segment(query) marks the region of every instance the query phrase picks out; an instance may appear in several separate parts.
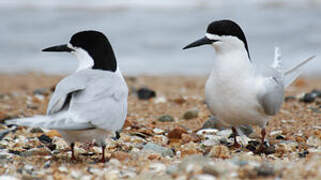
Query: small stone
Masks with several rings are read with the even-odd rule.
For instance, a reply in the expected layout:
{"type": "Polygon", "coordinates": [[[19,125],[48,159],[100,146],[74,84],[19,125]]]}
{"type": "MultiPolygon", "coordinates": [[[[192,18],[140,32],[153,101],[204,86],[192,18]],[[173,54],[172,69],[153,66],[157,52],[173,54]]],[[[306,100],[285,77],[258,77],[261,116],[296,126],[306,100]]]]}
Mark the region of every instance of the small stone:
{"type": "Polygon", "coordinates": [[[314,102],[315,98],[316,98],[316,94],[310,93],[306,93],[302,99],[299,100],[302,101],[306,103],[310,103],[314,102]]]}
{"type": "Polygon", "coordinates": [[[82,176],[82,172],[78,170],[72,170],[70,174],[71,176],[72,177],[76,179],[78,179],[82,176]]]}
{"type": "Polygon", "coordinates": [[[35,95],[42,95],[46,96],[50,94],[50,89],[44,88],[40,88],[33,91],[34,96],[35,95]]]}
{"type": "Polygon", "coordinates": [[[301,143],[305,143],[306,141],[306,139],[304,137],[300,136],[296,136],[295,138],[296,142],[301,143]]]}
{"type": "Polygon", "coordinates": [[[205,140],[202,141],[202,145],[206,146],[210,147],[208,146],[213,146],[221,144],[226,144],[227,146],[228,142],[228,139],[225,137],[214,135],[205,135],[204,138],[205,136],[205,140]]]}
{"type": "Polygon", "coordinates": [[[10,98],[8,94],[0,94],[0,100],[9,100],[10,98]]]}
{"type": "Polygon", "coordinates": [[[133,170],[131,171],[123,171],[122,174],[122,178],[127,179],[132,179],[136,176],[137,176],[136,172],[133,170]]]}
{"type": "Polygon", "coordinates": [[[172,130],[168,132],[168,138],[171,139],[181,139],[183,133],[187,133],[186,129],[185,129],[181,127],[177,127],[172,130]]]}
{"type": "Polygon", "coordinates": [[[257,147],[260,145],[260,142],[256,141],[249,141],[247,147],[246,145],[246,149],[251,150],[249,151],[255,152],[257,147]]]}
{"type": "Polygon", "coordinates": [[[216,146],[213,146],[211,150],[210,151],[209,156],[215,158],[220,158],[225,159],[230,158],[230,154],[229,150],[226,146],[220,145],[216,146]]]}
{"type": "Polygon", "coordinates": [[[150,143],[150,142],[146,144],[146,146],[145,144],[142,150],[145,151],[150,151],[158,153],[162,155],[163,157],[167,157],[168,156],[173,157],[174,155],[174,154],[173,150],[172,150],[168,148],[163,147],[156,144],[150,143]]]}
{"type": "Polygon", "coordinates": [[[189,144],[188,143],[189,147],[188,146],[180,151],[181,155],[179,156],[184,157],[197,154],[201,154],[202,153],[198,151],[193,144],[189,144]]]}
{"type": "Polygon", "coordinates": [[[59,135],[59,132],[55,130],[51,130],[47,132],[46,131],[46,135],[50,137],[51,138],[58,137],[62,137],[60,133],[59,135]]]}
{"type": "Polygon", "coordinates": [[[210,129],[202,129],[198,131],[197,130],[197,135],[201,136],[204,135],[217,135],[215,134],[219,131],[216,129],[212,129],[208,128],[210,129]]]}
{"type": "Polygon", "coordinates": [[[273,176],[275,173],[274,168],[269,164],[265,163],[260,166],[256,168],[255,169],[257,173],[258,176],[262,176],[265,177],[269,176],[273,176]]]}
{"type": "Polygon", "coordinates": [[[307,150],[302,151],[304,152],[299,152],[299,157],[301,158],[305,158],[309,153],[309,151],[307,150]]]}
{"type": "Polygon", "coordinates": [[[140,88],[139,90],[138,88],[137,94],[139,99],[142,100],[146,100],[156,97],[156,92],[150,89],[146,88],[140,88]]]}
{"type": "Polygon", "coordinates": [[[216,165],[205,164],[203,168],[202,169],[203,173],[211,175],[216,176],[216,177],[220,175],[220,171],[218,171],[218,169],[214,166],[216,165]]]}
{"type": "MultiPolygon", "coordinates": [[[[13,176],[10,176],[10,175],[0,175],[0,178],[1,180],[18,180],[19,179],[13,176]]],[[[20,178],[19,178],[20,179],[20,178]]]]}
{"type": "Polygon", "coordinates": [[[164,97],[159,97],[155,99],[154,102],[156,104],[162,103],[166,103],[167,101],[168,100],[164,97]]]}
{"type": "Polygon", "coordinates": [[[206,157],[202,155],[192,155],[184,158],[183,161],[179,164],[178,165],[178,171],[184,172],[197,171],[202,171],[202,167],[206,165],[213,160],[208,157],[206,157]]]}
{"type": "Polygon", "coordinates": [[[198,180],[216,180],[215,176],[214,176],[207,174],[200,174],[193,176],[193,178],[191,179],[195,180],[193,179],[198,180]]]}
{"type": "Polygon", "coordinates": [[[157,143],[155,144],[166,145],[168,142],[168,138],[166,136],[162,135],[156,135],[152,136],[152,142],[157,143]]]}
{"type": "Polygon", "coordinates": [[[149,168],[152,173],[156,173],[163,172],[166,170],[166,165],[165,165],[161,163],[152,163],[154,164],[150,164],[149,168]]]}
{"type": "Polygon", "coordinates": [[[163,134],[164,132],[164,130],[163,129],[155,128],[154,127],[153,132],[156,134],[163,134]]]}
{"type": "Polygon", "coordinates": [[[51,161],[47,161],[44,165],[43,168],[47,169],[48,168],[51,166],[51,161]]]}
{"type": "Polygon", "coordinates": [[[89,157],[95,155],[97,153],[91,152],[84,152],[86,153],[81,153],[82,156],[86,156],[89,157]]]}
{"type": "MultiPolygon", "coordinates": [[[[214,116],[211,116],[210,119],[207,120],[203,125],[201,129],[207,129],[211,128],[220,130],[220,131],[228,129],[214,116]]],[[[244,135],[249,136],[252,132],[253,134],[253,128],[249,125],[243,125],[239,127],[241,131],[242,131],[244,135]]]]}
{"type": "Polygon", "coordinates": [[[26,164],[23,168],[27,173],[32,174],[32,171],[34,171],[34,167],[32,165],[26,164]]]}
{"type": "Polygon", "coordinates": [[[37,127],[33,128],[30,130],[30,133],[43,133],[44,132],[41,128],[37,127]]]}
{"type": "Polygon", "coordinates": [[[276,138],[278,140],[284,140],[286,138],[282,135],[277,135],[276,138]]]}
{"type": "Polygon", "coordinates": [[[232,134],[232,130],[230,129],[225,129],[227,130],[222,130],[217,132],[217,135],[220,136],[227,138],[231,138],[230,137],[232,134]]]}
{"type": "Polygon", "coordinates": [[[251,150],[249,151],[255,152],[256,151],[256,147],[251,144],[248,144],[246,147],[246,149],[251,150]]]}
{"type": "Polygon", "coordinates": [[[69,146],[62,138],[58,137],[54,137],[52,142],[56,145],[56,149],[61,150],[68,148],[69,148],[69,146]]]}
{"type": "Polygon", "coordinates": [[[60,166],[58,169],[59,171],[64,173],[68,173],[68,169],[64,166],[60,166]]]}
{"type": "Polygon", "coordinates": [[[194,108],[193,109],[186,111],[183,116],[184,119],[187,120],[193,119],[198,117],[199,111],[198,109],[194,108]]]}
{"type": "Polygon", "coordinates": [[[284,99],[285,102],[292,101],[296,100],[296,97],[294,96],[286,96],[284,99]]]}
{"type": "Polygon", "coordinates": [[[163,115],[159,117],[158,120],[158,121],[163,122],[174,122],[174,118],[172,116],[168,115],[163,115]]]}
{"type": "Polygon", "coordinates": [[[52,139],[48,136],[44,134],[38,137],[38,138],[42,143],[47,144],[52,143],[52,139]]]}
{"type": "Polygon", "coordinates": [[[320,108],[315,108],[311,107],[310,109],[315,113],[321,113],[321,112],[320,108]]]}
{"type": "Polygon", "coordinates": [[[159,160],[161,158],[160,155],[156,154],[152,154],[147,157],[149,160],[156,160],[154,159],[159,160]]]}
{"type": "Polygon", "coordinates": [[[275,146],[271,145],[267,146],[265,143],[263,153],[267,155],[272,154],[274,154],[276,151],[275,146]]]}
{"type": "Polygon", "coordinates": [[[41,103],[41,101],[42,101],[46,98],[42,95],[38,94],[34,96],[33,101],[35,103],[41,103]]]}
{"type": "Polygon", "coordinates": [[[36,110],[38,109],[38,106],[33,104],[27,104],[27,108],[29,109],[36,110]]]}
{"type": "Polygon", "coordinates": [[[321,90],[315,89],[314,89],[310,92],[316,96],[316,97],[321,98],[321,90]]]}
{"type": "Polygon", "coordinates": [[[108,163],[111,165],[115,166],[116,167],[121,167],[122,166],[121,162],[117,159],[112,159],[114,158],[110,159],[108,163]]]}
{"type": "Polygon", "coordinates": [[[182,140],[184,143],[195,142],[199,142],[200,140],[200,138],[194,134],[190,134],[192,135],[184,133],[181,135],[182,140]]]}
{"type": "Polygon", "coordinates": [[[1,151],[0,152],[0,160],[9,160],[13,155],[9,153],[1,151]]]}
{"type": "Polygon", "coordinates": [[[282,133],[282,130],[274,130],[276,131],[271,131],[270,134],[270,136],[279,135],[283,134],[282,133]]]}
{"type": "Polygon", "coordinates": [[[55,144],[51,143],[46,146],[52,151],[56,150],[57,146],[55,144]]]}
{"type": "Polygon", "coordinates": [[[47,150],[43,148],[34,148],[29,150],[21,152],[20,153],[19,155],[22,156],[26,157],[31,156],[44,156],[52,154],[47,150]]]}
{"type": "Polygon", "coordinates": [[[312,146],[318,147],[321,146],[321,139],[318,138],[314,136],[310,136],[307,141],[307,145],[312,146]]]}
{"type": "Polygon", "coordinates": [[[207,129],[211,128],[215,129],[222,130],[226,129],[223,125],[215,116],[211,116],[203,125],[201,129],[207,129]]]}
{"type": "Polygon", "coordinates": [[[180,104],[180,105],[186,102],[185,98],[178,98],[174,99],[174,101],[176,104],[180,104]]]}
{"type": "Polygon", "coordinates": [[[0,140],[1,140],[12,130],[8,129],[3,129],[5,130],[1,130],[0,133],[0,140]]]}
{"type": "Polygon", "coordinates": [[[166,173],[170,175],[176,175],[174,174],[178,173],[178,167],[175,165],[169,165],[166,170],[166,173]]]}
{"type": "Polygon", "coordinates": [[[120,161],[124,161],[130,159],[131,156],[127,153],[120,151],[115,151],[117,152],[112,152],[111,154],[111,158],[114,158],[120,161]]]}
{"type": "Polygon", "coordinates": [[[8,152],[15,155],[19,155],[23,152],[20,151],[8,149],[10,150],[8,152]]]}

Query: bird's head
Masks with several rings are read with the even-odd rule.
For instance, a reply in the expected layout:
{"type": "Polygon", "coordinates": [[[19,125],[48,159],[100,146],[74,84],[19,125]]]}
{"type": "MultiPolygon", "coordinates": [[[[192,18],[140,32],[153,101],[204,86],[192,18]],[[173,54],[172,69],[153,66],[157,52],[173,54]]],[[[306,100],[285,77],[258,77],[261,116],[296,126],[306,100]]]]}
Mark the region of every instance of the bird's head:
{"type": "Polygon", "coordinates": [[[96,31],[89,30],[91,31],[82,31],[77,33],[72,36],[68,44],[59,45],[43,49],[42,51],[49,52],[67,52],[71,53],[75,55],[79,61],[79,65],[77,71],[85,69],[94,69],[105,70],[115,72],[117,69],[117,64],[115,56],[112,47],[107,38],[103,33],[96,31]]]}
{"type": "Polygon", "coordinates": [[[204,45],[211,45],[215,48],[218,53],[221,52],[227,52],[232,51],[236,49],[240,49],[245,48],[249,57],[248,47],[246,39],[244,34],[240,26],[234,22],[230,20],[218,20],[220,21],[215,21],[209,24],[206,33],[204,37],[184,47],[183,49],[186,49],[204,45]]]}

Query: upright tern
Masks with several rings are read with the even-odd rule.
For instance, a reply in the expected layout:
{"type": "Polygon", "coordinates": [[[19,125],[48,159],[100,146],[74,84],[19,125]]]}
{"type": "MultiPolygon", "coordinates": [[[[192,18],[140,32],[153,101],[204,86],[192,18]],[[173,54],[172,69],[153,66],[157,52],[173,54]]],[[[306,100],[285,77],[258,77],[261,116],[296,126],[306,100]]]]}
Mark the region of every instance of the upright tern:
{"type": "Polygon", "coordinates": [[[50,47],[42,50],[47,52],[68,52],[75,55],[78,60],[78,68],[75,72],[61,80],[57,85],[55,90],[48,104],[47,115],[37,116],[26,118],[10,120],[5,123],[10,124],[14,124],[33,127],[39,127],[49,129],[56,129],[71,146],[72,154],[72,160],[75,160],[74,151],[75,141],[86,142],[90,142],[94,140],[102,147],[102,157],[101,161],[105,163],[105,142],[106,138],[112,137],[117,130],[121,129],[125,121],[127,113],[127,105],[128,89],[125,81],[117,65],[116,59],[111,45],[106,37],[103,33],[96,31],[83,31],[74,34],[68,44],[50,47]]]}
{"type": "Polygon", "coordinates": [[[234,136],[234,147],[240,147],[236,139],[237,128],[242,125],[258,125],[261,129],[261,145],[257,150],[258,154],[264,150],[264,140],[266,133],[265,128],[270,117],[278,113],[283,102],[284,94],[284,89],[295,80],[302,71],[302,66],[314,58],[314,55],[291,68],[284,70],[278,54],[271,66],[256,65],[252,61],[248,49],[246,38],[240,26],[231,20],[219,20],[209,24],[205,36],[199,40],[192,43],[182,49],[186,49],[208,44],[213,46],[216,52],[216,60],[205,87],[205,97],[210,111],[226,126],[232,128],[234,136]]]}

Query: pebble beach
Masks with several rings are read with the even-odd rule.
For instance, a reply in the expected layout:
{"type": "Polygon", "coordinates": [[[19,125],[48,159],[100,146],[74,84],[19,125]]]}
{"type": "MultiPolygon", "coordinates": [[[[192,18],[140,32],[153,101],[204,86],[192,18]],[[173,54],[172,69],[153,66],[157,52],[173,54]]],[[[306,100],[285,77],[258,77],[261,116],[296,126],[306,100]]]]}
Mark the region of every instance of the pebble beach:
{"type": "Polygon", "coordinates": [[[20,117],[27,117],[39,114],[45,114],[47,104],[56,84],[63,76],[46,75],[37,73],[31,73],[20,75],[0,75],[0,179],[147,179],[193,179],[197,180],[232,179],[321,179],[321,78],[300,78],[287,89],[285,101],[279,114],[271,119],[267,127],[266,151],[262,154],[253,153],[260,143],[260,132],[258,127],[248,127],[246,135],[236,137],[243,147],[235,149],[230,146],[233,141],[230,129],[220,128],[208,110],[204,100],[204,87],[207,76],[127,76],[126,81],[130,90],[128,101],[128,116],[119,139],[109,140],[105,154],[109,161],[104,164],[100,163],[101,149],[94,145],[77,143],[75,150],[77,161],[70,161],[71,155],[70,149],[57,131],[44,129],[9,126],[4,125],[4,120],[20,117]]]}

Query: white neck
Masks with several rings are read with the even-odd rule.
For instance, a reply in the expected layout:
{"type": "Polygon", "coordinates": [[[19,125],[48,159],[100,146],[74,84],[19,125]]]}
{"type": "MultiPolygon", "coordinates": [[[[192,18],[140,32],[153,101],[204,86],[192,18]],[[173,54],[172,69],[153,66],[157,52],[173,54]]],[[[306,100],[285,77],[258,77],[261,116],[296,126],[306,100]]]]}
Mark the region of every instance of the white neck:
{"type": "Polygon", "coordinates": [[[253,65],[250,61],[248,57],[248,55],[244,45],[242,41],[235,37],[230,36],[226,36],[226,37],[220,41],[222,42],[215,42],[213,45],[214,49],[215,47],[217,57],[214,63],[214,67],[212,72],[220,76],[224,76],[227,78],[232,78],[236,76],[238,76],[249,75],[253,70],[253,65]]]}
{"type": "Polygon", "coordinates": [[[72,52],[76,57],[78,60],[78,67],[76,71],[77,72],[85,69],[89,69],[93,67],[94,65],[94,61],[90,55],[84,50],[80,48],[75,48],[73,52],[72,52]]]}

